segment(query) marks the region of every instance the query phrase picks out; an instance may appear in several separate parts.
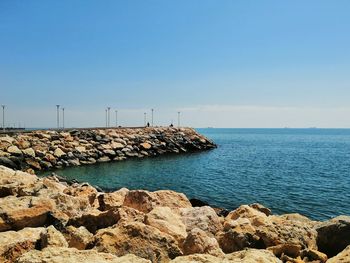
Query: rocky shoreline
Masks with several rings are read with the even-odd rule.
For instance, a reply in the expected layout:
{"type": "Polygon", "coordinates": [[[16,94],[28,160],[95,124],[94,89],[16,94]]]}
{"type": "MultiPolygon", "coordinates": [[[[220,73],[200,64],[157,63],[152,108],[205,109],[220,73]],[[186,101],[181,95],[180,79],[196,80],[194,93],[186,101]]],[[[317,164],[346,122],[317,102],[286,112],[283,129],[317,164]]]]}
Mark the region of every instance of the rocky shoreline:
{"type": "MultiPolygon", "coordinates": [[[[141,190],[130,190],[123,188],[117,191],[109,193],[100,192],[88,184],[69,184],[62,182],[55,176],[40,178],[35,175],[0,166],[0,262],[38,263],[71,262],[174,262],[193,263],[197,262],[272,263],[289,262],[293,263],[314,262],[323,263],[350,262],[350,216],[342,216],[323,222],[316,222],[298,214],[272,215],[269,209],[259,204],[243,205],[225,215],[218,214],[209,206],[194,207],[184,194],[166,190],[152,192],[141,190]]],[[[196,204],[200,205],[197,199],[196,204]]]]}
{"type": "Polygon", "coordinates": [[[122,128],[100,129],[81,129],[58,131],[40,130],[42,131],[23,132],[15,133],[10,136],[5,134],[0,135],[0,164],[13,169],[25,171],[33,174],[36,171],[55,169],[71,166],[76,166],[99,163],[100,162],[121,161],[130,158],[138,158],[151,157],[166,154],[175,154],[199,151],[211,149],[217,147],[214,143],[191,128],[151,127],[146,128],[122,128]]]}

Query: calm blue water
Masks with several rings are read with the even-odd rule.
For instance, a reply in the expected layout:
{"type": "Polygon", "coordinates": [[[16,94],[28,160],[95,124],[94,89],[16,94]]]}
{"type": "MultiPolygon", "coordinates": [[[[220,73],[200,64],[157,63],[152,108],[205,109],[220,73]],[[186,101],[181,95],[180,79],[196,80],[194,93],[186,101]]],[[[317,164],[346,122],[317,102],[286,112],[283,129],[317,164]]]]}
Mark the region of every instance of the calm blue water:
{"type": "Polygon", "coordinates": [[[57,174],[112,190],[124,187],[131,189],[146,189],[150,190],[167,189],[183,192],[190,198],[198,198],[208,202],[212,205],[232,209],[244,204],[259,202],[270,208],[277,214],[297,212],[314,219],[322,220],[342,214],[350,215],[350,130],[344,129],[199,129],[200,132],[213,140],[218,144],[218,148],[209,152],[142,159],[80,167],[68,168],[56,171],[57,174]]]}

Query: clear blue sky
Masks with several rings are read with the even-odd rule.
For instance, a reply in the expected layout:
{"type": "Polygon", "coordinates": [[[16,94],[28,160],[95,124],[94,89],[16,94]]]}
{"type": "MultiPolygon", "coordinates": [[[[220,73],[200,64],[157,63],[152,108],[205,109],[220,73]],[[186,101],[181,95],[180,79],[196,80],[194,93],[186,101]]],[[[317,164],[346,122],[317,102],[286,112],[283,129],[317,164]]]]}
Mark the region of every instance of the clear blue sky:
{"type": "Polygon", "coordinates": [[[120,110],[120,123],[126,125],[143,124],[143,113],[152,107],[156,109],[155,119],[158,124],[169,124],[171,120],[176,120],[176,111],[181,110],[183,124],[198,127],[212,126],[219,127],[307,127],[311,126],[330,127],[350,127],[350,0],[292,0],[288,1],[268,0],[260,1],[240,0],[164,0],[94,1],[88,0],[30,1],[1,0],[0,5],[0,103],[7,105],[7,122],[12,123],[24,123],[28,126],[55,127],[55,104],[63,104],[67,109],[66,126],[87,126],[104,125],[104,110],[107,105],[120,110]]]}

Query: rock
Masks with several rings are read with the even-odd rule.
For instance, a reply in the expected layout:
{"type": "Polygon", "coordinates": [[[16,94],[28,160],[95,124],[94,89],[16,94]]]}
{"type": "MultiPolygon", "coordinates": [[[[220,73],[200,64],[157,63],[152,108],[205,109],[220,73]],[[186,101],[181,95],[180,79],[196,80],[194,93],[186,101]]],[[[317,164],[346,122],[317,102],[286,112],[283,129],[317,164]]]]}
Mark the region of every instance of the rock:
{"type": "Polygon", "coordinates": [[[86,183],[78,185],[73,185],[68,187],[64,189],[64,193],[72,196],[79,197],[87,198],[89,201],[89,202],[91,206],[94,202],[97,195],[97,190],[93,187],[86,183]]]}
{"type": "Polygon", "coordinates": [[[209,206],[209,203],[203,201],[195,198],[193,198],[189,200],[192,206],[195,207],[209,206]]]}
{"type": "Polygon", "coordinates": [[[263,213],[268,216],[272,214],[270,209],[258,203],[256,203],[249,205],[249,206],[263,213]]]}
{"type": "Polygon", "coordinates": [[[326,262],[328,263],[346,263],[350,262],[350,246],[347,246],[345,249],[335,256],[331,258],[326,262]]]}
{"type": "Polygon", "coordinates": [[[145,143],[141,143],[140,146],[141,147],[145,150],[148,150],[152,148],[152,145],[146,142],[145,143]]]}
{"type": "Polygon", "coordinates": [[[0,166],[0,197],[4,197],[10,195],[19,195],[17,196],[25,195],[29,195],[33,194],[37,190],[36,185],[39,179],[34,175],[18,171],[13,171],[13,170],[3,166],[0,166]]]}
{"type": "Polygon", "coordinates": [[[111,144],[111,148],[114,150],[119,150],[124,148],[125,144],[123,144],[119,142],[112,142],[111,144]]]}
{"type": "Polygon", "coordinates": [[[1,226],[0,224],[0,228],[4,229],[8,229],[19,230],[26,227],[37,227],[45,225],[48,219],[48,213],[54,209],[53,204],[51,200],[37,197],[26,196],[22,197],[6,196],[8,197],[0,198],[0,214],[2,218],[6,218],[6,224],[1,226]]]}
{"type": "Polygon", "coordinates": [[[22,155],[22,151],[16,146],[12,146],[14,145],[10,146],[11,147],[7,148],[7,152],[11,154],[18,155],[22,155]]]}
{"type": "Polygon", "coordinates": [[[243,205],[229,214],[225,219],[224,226],[224,231],[218,235],[218,240],[224,252],[228,253],[239,250],[245,247],[264,248],[289,243],[297,245],[301,245],[302,248],[317,249],[316,240],[317,234],[313,227],[313,224],[308,222],[303,222],[299,220],[289,220],[285,218],[277,216],[268,216],[264,213],[245,205],[243,205]]]}
{"type": "Polygon", "coordinates": [[[96,161],[99,162],[108,162],[112,160],[107,156],[105,156],[100,158],[96,161]]]}
{"type": "Polygon", "coordinates": [[[35,249],[37,245],[40,240],[42,234],[46,232],[45,228],[25,228],[17,232],[13,231],[9,231],[0,233],[0,262],[4,263],[8,263],[15,262],[16,259],[24,253],[30,250],[35,249]]]}
{"type": "Polygon", "coordinates": [[[41,235],[41,246],[42,248],[49,247],[68,247],[68,244],[62,233],[57,230],[56,229],[55,227],[51,225],[46,230],[46,232],[41,235]]]}
{"type": "MultiPolygon", "coordinates": [[[[326,262],[328,258],[326,254],[323,253],[316,250],[308,249],[304,249],[306,250],[301,251],[300,257],[303,258],[304,261],[310,262],[315,261],[319,263],[324,263],[326,262]]],[[[349,258],[350,260],[350,257],[349,258]]]]}
{"type": "Polygon", "coordinates": [[[184,208],[180,209],[180,213],[182,220],[186,227],[187,232],[190,232],[193,228],[198,228],[204,231],[210,236],[215,236],[218,231],[222,230],[222,225],[219,218],[215,212],[211,207],[207,206],[199,207],[184,208]]]}
{"type": "Polygon", "coordinates": [[[26,163],[31,167],[36,170],[41,170],[41,167],[39,162],[35,160],[31,159],[26,159],[26,163]]]}
{"type": "Polygon", "coordinates": [[[123,205],[125,198],[126,194],[130,191],[126,188],[121,188],[120,190],[110,193],[104,193],[98,196],[99,208],[99,210],[104,211],[113,208],[121,207],[123,205]]]}
{"type": "Polygon", "coordinates": [[[30,142],[29,142],[25,140],[20,139],[19,141],[18,139],[16,143],[15,143],[19,148],[23,150],[24,149],[29,148],[31,146],[30,142]]]}
{"type": "Polygon", "coordinates": [[[335,218],[334,218],[323,223],[318,226],[316,230],[318,234],[317,237],[317,243],[319,251],[320,251],[328,255],[328,257],[332,257],[343,251],[346,247],[350,245],[350,216],[340,216],[335,218]]]}
{"type": "Polygon", "coordinates": [[[102,211],[96,210],[91,210],[82,215],[81,216],[69,219],[67,225],[72,225],[76,227],[85,226],[90,232],[94,233],[99,229],[106,228],[110,226],[112,226],[118,222],[120,218],[118,210],[115,210],[111,209],[111,210],[100,212],[102,211]]]}
{"type": "Polygon", "coordinates": [[[126,206],[131,207],[138,210],[142,212],[148,213],[154,208],[158,206],[165,207],[175,208],[192,207],[189,201],[184,194],[177,193],[172,191],[162,191],[150,192],[142,190],[134,190],[129,192],[125,195],[125,199],[123,205],[126,206]]]}
{"type": "Polygon", "coordinates": [[[270,251],[277,257],[279,258],[283,255],[285,255],[289,256],[293,258],[297,258],[301,253],[301,246],[299,245],[284,243],[286,244],[281,244],[276,246],[270,247],[267,249],[270,251]]]}
{"type": "Polygon", "coordinates": [[[34,157],[36,156],[35,152],[32,148],[28,148],[23,150],[22,149],[23,154],[27,156],[35,158],[34,157]]]}
{"type": "Polygon", "coordinates": [[[59,148],[56,148],[54,152],[54,156],[58,157],[59,158],[66,155],[66,153],[59,148]]]}
{"type": "Polygon", "coordinates": [[[166,262],[178,256],[182,255],[182,253],[178,246],[174,238],[167,234],[159,231],[158,229],[139,222],[130,222],[132,223],[119,224],[112,228],[99,230],[96,235],[96,249],[101,252],[108,252],[120,256],[130,253],[134,254],[137,256],[151,260],[153,262],[166,262]]]}
{"type": "Polygon", "coordinates": [[[183,223],[180,216],[172,211],[169,207],[155,207],[150,213],[146,214],[145,219],[145,224],[152,226],[163,232],[168,234],[174,237],[180,244],[183,242],[187,235],[186,231],[186,227],[183,223]]]}
{"type": "Polygon", "coordinates": [[[221,249],[217,241],[214,237],[210,237],[202,230],[198,228],[193,228],[189,233],[186,239],[183,244],[183,251],[185,255],[196,254],[208,254],[213,255],[219,257],[224,257],[224,254],[221,249]]]}
{"type": "Polygon", "coordinates": [[[87,248],[92,242],[94,238],[93,234],[88,231],[84,226],[79,226],[81,227],[77,228],[73,226],[67,226],[64,231],[64,235],[68,243],[69,247],[78,248],[76,249],[82,250],[87,249],[87,248]]]}
{"type": "Polygon", "coordinates": [[[7,157],[0,157],[0,164],[1,166],[5,166],[13,169],[18,169],[19,167],[16,163],[9,158],[7,157]]]}
{"type": "Polygon", "coordinates": [[[15,140],[15,139],[7,135],[2,137],[0,135],[0,142],[6,142],[10,144],[12,144],[15,140]]]}
{"type": "Polygon", "coordinates": [[[123,257],[117,257],[113,255],[106,253],[99,253],[93,250],[87,250],[83,251],[72,248],[56,248],[50,247],[44,249],[41,251],[33,250],[21,256],[17,261],[17,263],[56,263],[60,262],[81,263],[150,263],[150,261],[136,257],[135,255],[131,255],[129,254],[123,257]]]}
{"type": "Polygon", "coordinates": [[[217,262],[226,263],[282,263],[282,261],[277,258],[270,252],[266,250],[248,249],[230,254],[225,255],[225,258],[217,257],[211,255],[201,254],[197,254],[177,257],[176,259],[171,261],[173,263],[219,263],[217,262]]]}
{"type": "Polygon", "coordinates": [[[75,150],[81,153],[82,153],[86,152],[86,148],[82,146],[77,146],[79,147],[75,147],[75,150]]]}

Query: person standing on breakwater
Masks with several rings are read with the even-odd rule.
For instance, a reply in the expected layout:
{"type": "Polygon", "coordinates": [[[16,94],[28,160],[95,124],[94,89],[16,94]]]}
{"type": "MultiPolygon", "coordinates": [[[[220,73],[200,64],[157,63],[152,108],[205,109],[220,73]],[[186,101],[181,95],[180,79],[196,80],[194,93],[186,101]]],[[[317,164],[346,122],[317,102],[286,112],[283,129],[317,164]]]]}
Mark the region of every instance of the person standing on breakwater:
{"type": "Polygon", "coordinates": [[[147,123],[147,127],[150,127],[150,123],[148,121],[147,123]]]}

